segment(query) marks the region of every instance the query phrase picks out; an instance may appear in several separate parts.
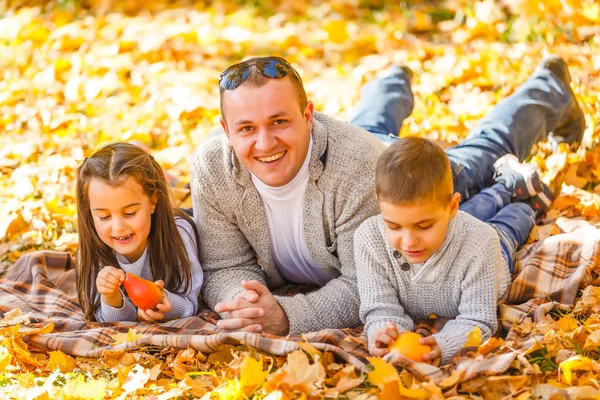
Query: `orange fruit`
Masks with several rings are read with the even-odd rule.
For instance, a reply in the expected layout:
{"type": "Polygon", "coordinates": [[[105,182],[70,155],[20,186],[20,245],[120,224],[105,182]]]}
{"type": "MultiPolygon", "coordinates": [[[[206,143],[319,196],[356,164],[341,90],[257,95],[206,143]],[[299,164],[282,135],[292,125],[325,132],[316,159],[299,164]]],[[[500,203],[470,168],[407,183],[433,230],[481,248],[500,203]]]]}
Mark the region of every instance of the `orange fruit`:
{"type": "Polygon", "coordinates": [[[419,340],[422,336],[414,332],[406,331],[401,333],[400,333],[396,340],[389,348],[390,351],[396,351],[405,357],[414,361],[423,362],[423,355],[424,355],[432,350],[430,346],[420,344],[419,340]]]}

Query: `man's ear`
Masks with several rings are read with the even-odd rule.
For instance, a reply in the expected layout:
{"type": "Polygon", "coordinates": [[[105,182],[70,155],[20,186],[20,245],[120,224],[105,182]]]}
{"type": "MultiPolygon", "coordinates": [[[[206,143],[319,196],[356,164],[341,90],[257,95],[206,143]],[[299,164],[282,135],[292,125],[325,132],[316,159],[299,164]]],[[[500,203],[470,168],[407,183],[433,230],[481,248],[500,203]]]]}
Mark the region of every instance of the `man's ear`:
{"type": "Polygon", "coordinates": [[[456,215],[458,211],[461,197],[460,193],[456,192],[452,196],[450,203],[450,218],[454,218],[456,215]]]}
{"type": "Polygon", "coordinates": [[[307,103],[304,112],[304,117],[306,121],[310,131],[312,130],[312,126],[314,117],[314,105],[311,101],[307,101],[307,103]]]}
{"type": "Polygon", "coordinates": [[[220,120],[221,125],[226,134],[226,135],[229,139],[230,135],[228,129],[227,123],[226,122],[223,117],[220,120]]]}

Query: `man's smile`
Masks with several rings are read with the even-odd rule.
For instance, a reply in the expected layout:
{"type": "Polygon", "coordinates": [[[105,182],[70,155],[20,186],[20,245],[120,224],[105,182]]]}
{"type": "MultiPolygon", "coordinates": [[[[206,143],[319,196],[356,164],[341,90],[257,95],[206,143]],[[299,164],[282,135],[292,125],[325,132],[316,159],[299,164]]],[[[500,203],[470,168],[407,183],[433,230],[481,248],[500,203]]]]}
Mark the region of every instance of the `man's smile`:
{"type": "Polygon", "coordinates": [[[264,163],[270,163],[278,160],[282,158],[287,152],[287,150],[285,150],[285,151],[268,156],[259,157],[255,157],[255,158],[264,163]]]}

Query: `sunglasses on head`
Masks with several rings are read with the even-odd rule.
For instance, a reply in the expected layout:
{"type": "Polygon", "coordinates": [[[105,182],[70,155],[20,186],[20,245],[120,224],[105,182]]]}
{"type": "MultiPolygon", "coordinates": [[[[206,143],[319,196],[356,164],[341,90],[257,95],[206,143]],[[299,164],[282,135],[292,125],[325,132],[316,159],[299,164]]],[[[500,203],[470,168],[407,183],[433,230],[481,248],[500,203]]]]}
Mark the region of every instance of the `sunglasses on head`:
{"type": "Polygon", "coordinates": [[[248,77],[251,67],[254,66],[258,72],[267,77],[273,79],[279,79],[288,75],[291,70],[298,80],[302,81],[297,73],[285,59],[278,57],[256,57],[237,64],[232,65],[222,72],[219,79],[220,88],[224,90],[233,90],[240,86],[248,77]]]}

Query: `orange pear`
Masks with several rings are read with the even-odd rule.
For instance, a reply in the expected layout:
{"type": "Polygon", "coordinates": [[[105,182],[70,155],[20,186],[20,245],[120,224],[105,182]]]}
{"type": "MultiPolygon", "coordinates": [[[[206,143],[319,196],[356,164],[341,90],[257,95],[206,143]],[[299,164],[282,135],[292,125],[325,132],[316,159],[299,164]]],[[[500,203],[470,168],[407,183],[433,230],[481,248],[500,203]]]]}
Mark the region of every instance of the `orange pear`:
{"type": "Polygon", "coordinates": [[[388,347],[390,351],[396,351],[406,357],[414,361],[423,362],[423,356],[432,350],[431,346],[419,344],[419,340],[423,337],[415,332],[406,331],[399,334],[394,344],[388,347]]]}
{"type": "Polygon", "coordinates": [[[134,305],[143,310],[155,310],[157,305],[162,302],[162,292],[158,286],[153,282],[142,278],[132,273],[126,273],[126,277],[123,284],[130,299],[134,305]]]}

